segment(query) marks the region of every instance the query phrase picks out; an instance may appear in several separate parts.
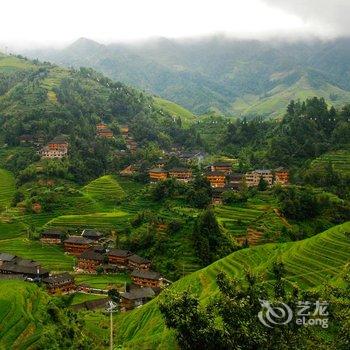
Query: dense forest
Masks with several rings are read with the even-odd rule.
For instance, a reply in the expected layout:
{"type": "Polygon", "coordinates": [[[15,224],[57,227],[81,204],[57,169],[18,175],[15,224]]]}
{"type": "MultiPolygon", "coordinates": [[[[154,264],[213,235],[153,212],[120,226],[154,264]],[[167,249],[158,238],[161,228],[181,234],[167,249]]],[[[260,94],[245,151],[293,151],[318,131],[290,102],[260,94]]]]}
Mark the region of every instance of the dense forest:
{"type": "MultiPolygon", "coordinates": [[[[15,64],[25,64],[25,69],[17,69],[13,71],[0,71],[0,122],[3,141],[9,146],[18,146],[23,135],[43,145],[58,135],[66,135],[70,145],[69,159],[61,162],[46,162],[55,163],[51,168],[59,168],[62,176],[80,183],[99,176],[120,166],[115,155],[116,151],[125,149],[125,143],[120,136],[119,126],[127,123],[136,141],[145,149],[151,148],[158,156],[162,149],[169,149],[174,143],[189,147],[195,146],[198,139],[191,137],[194,131],[183,129],[180,122],[162,110],[154,106],[152,98],[146,94],[117,82],[114,82],[91,69],[66,70],[50,64],[25,60],[21,58],[11,57],[15,64]],[[96,125],[101,121],[109,125],[115,136],[112,141],[96,137],[96,125]]],[[[32,163],[39,159],[33,149],[22,149],[5,165],[12,171],[28,180],[32,174],[33,168],[25,169],[32,163]]]]}

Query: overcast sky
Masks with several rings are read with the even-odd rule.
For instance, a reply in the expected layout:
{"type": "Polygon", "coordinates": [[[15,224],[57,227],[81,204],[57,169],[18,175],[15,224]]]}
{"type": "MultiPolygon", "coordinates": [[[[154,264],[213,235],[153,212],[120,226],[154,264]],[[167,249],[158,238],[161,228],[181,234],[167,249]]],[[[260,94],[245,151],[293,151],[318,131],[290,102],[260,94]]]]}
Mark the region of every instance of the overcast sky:
{"type": "Polygon", "coordinates": [[[259,38],[273,35],[286,36],[303,36],[314,35],[328,38],[340,35],[350,35],[350,26],[347,18],[350,12],[350,0],[184,0],[62,0],[58,1],[46,0],[12,0],[1,2],[0,13],[0,43],[25,46],[38,45],[66,44],[80,37],[87,37],[101,42],[126,41],[160,36],[173,38],[198,36],[213,33],[225,33],[239,37],[259,38]]]}

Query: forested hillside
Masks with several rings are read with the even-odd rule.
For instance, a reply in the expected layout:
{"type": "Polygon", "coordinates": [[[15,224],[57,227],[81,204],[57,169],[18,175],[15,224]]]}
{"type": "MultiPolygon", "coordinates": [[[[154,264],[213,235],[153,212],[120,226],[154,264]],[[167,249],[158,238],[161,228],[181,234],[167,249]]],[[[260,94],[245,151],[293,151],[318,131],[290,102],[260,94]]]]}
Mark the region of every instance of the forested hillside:
{"type": "Polygon", "coordinates": [[[77,67],[84,66],[92,67],[115,80],[126,82],[178,103],[196,113],[201,114],[210,110],[236,116],[244,115],[281,116],[290,99],[304,99],[315,96],[322,97],[337,107],[349,101],[350,95],[349,77],[350,73],[349,39],[339,39],[332,41],[311,40],[307,41],[268,41],[236,40],[218,36],[208,38],[191,40],[173,40],[163,39],[151,40],[138,44],[117,44],[103,45],[87,39],[80,39],[63,50],[41,50],[25,52],[31,57],[44,59],[64,65],[77,67]]]}
{"type": "MultiPolygon", "coordinates": [[[[196,141],[188,136],[190,132],[181,128],[180,116],[166,111],[163,107],[155,104],[153,98],[146,94],[117,82],[114,82],[91,69],[82,68],[78,70],[61,68],[51,64],[32,61],[19,57],[1,55],[0,60],[0,135],[2,142],[8,146],[17,146],[22,142],[29,142],[41,147],[57,136],[64,135],[69,143],[70,150],[67,161],[61,163],[61,178],[82,182],[102,175],[115,164],[114,152],[125,149],[125,142],[121,136],[119,126],[123,124],[128,124],[136,143],[146,148],[152,142],[165,149],[169,149],[173,143],[194,146],[196,141]],[[96,137],[96,125],[101,122],[107,123],[116,137],[112,140],[96,137]]],[[[21,149],[9,160],[7,167],[17,174],[31,164],[39,159],[32,147],[21,149]]],[[[29,173],[34,169],[29,168],[29,173]]]]}

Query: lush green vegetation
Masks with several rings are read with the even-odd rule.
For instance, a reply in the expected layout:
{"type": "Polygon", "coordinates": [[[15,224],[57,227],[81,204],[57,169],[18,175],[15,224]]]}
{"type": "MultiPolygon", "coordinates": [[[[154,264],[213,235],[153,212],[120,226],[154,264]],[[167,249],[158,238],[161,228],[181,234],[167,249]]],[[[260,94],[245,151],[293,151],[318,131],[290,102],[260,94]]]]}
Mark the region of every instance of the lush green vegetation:
{"type": "Polygon", "coordinates": [[[259,115],[281,117],[290,100],[304,99],[316,96],[325,98],[330,103],[339,106],[349,101],[350,87],[348,79],[349,65],[349,55],[348,51],[349,39],[345,38],[327,41],[310,40],[293,42],[280,40],[263,41],[239,40],[216,36],[196,40],[184,41],[163,39],[147,41],[138,45],[116,44],[110,46],[97,43],[87,39],[81,39],[62,51],[50,50],[34,51],[32,56],[70,66],[87,66],[98,70],[115,80],[122,81],[152,92],[164,98],[179,104],[198,114],[214,111],[235,116],[248,115],[259,115]]]}
{"type": "MultiPolygon", "coordinates": [[[[199,297],[201,302],[205,304],[218,292],[216,277],[218,273],[224,272],[229,276],[242,280],[247,269],[263,276],[266,283],[273,277],[271,270],[273,264],[278,258],[284,263],[286,271],[285,282],[296,282],[304,288],[317,287],[325,283],[338,283],[338,277],[344,267],[348,263],[350,254],[350,241],[347,233],[350,229],[350,222],[333,228],[311,238],[299,242],[280,244],[267,244],[237,251],[227,257],[216,262],[201,270],[182,278],[170,287],[170,291],[179,292],[189,290],[199,297]]],[[[161,348],[165,346],[176,349],[173,332],[165,328],[164,322],[158,308],[158,297],[146,305],[125,315],[120,315],[117,329],[119,342],[128,348],[136,347],[145,348],[161,348]]]]}

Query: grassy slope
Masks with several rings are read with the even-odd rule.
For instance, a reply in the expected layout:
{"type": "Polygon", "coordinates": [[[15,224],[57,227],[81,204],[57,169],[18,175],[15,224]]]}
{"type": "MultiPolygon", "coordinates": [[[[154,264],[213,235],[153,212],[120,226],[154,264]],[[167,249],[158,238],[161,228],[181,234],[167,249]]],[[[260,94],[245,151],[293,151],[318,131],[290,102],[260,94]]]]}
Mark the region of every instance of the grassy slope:
{"type": "Polygon", "coordinates": [[[41,327],[39,323],[45,316],[42,309],[47,300],[47,295],[40,290],[36,285],[21,281],[0,280],[0,349],[27,349],[39,339],[40,335],[41,327]]]}
{"type": "MultiPolygon", "coordinates": [[[[287,270],[287,281],[297,282],[304,288],[317,286],[336,278],[342,268],[350,260],[350,240],[343,234],[350,231],[350,221],[308,239],[292,243],[278,244],[268,244],[238,251],[222,259],[203,269],[193,273],[181,279],[172,285],[171,289],[175,291],[183,291],[189,288],[198,295],[203,303],[217,291],[215,277],[219,271],[224,271],[233,277],[242,278],[244,273],[244,269],[248,268],[264,276],[267,281],[272,277],[268,272],[274,260],[278,257],[282,258],[287,270]]],[[[120,343],[127,349],[137,348],[142,349],[170,349],[176,346],[173,334],[165,328],[162,318],[158,310],[156,298],[145,306],[124,315],[119,315],[117,332],[120,343]]]]}
{"type": "Polygon", "coordinates": [[[234,115],[240,114],[241,115],[253,114],[267,115],[274,117],[279,117],[284,115],[286,106],[288,105],[289,101],[293,99],[295,100],[299,99],[303,100],[314,97],[314,96],[323,97],[328,101],[331,94],[337,95],[338,97],[337,101],[332,102],[336,107],[340,107],[347,101],[350,99],[350,92],[341,89],[328,83],[324,83],[316,88],[311,85],[307,77],[301,77],[296,83],[289,87],[282,85],[276,87],[265,95],[267,96],[251,96],[253,95],[244,96],[238,99],[233,103],[231,108],[234,115]]]}
{"type": "Polygon", "coordinates": [[[169,113],[173,116],[178,117],[180,117],[184,126],[190,125],[196,121],[196,117],[192,112],[181,106],[175,103],[165,99],[157,97],[154,97],[155,106],[160,108],[169,113]]]}
{"type": "Polygon", "coordinates": [[[316,167],[323,164],[330,162],[333,166],[335,171],[337,171],[344,175],[350,175],[350,151],[348,150],[338,150],[340,151],[329,152],[314,160],[311,165],[316,167]]]}
{"type": "Polygon", "coordinates": [[[0,200],[0,211],[2,211],[11,205],[12,198],[15,191],[15,180],[12,174],[6,170],[0,169],[0,191],[1,195],[0,200]]]}

